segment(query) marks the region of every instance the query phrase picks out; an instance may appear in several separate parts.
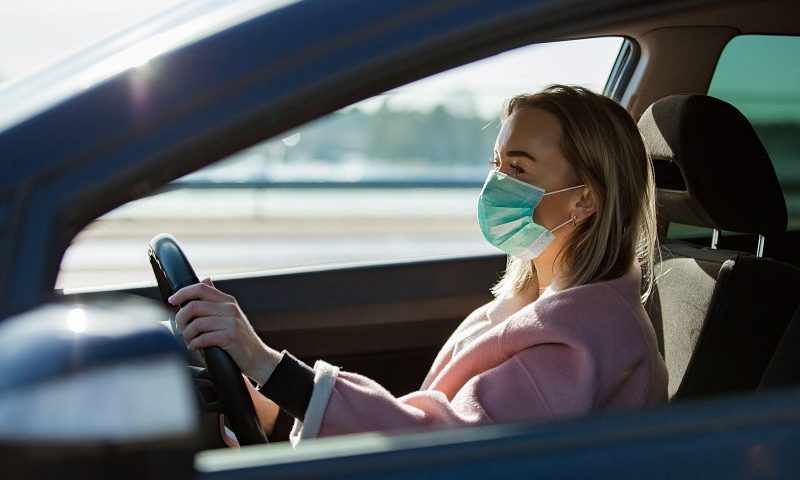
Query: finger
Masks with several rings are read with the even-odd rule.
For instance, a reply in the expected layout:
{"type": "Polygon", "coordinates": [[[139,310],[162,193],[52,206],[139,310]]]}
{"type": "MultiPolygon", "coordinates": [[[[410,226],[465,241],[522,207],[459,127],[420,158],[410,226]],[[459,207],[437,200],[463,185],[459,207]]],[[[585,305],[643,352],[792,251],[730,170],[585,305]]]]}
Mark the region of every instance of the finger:
{"type": "Polygon", "coordinates": [[[166,300],[173,305],[182,305],[193,300],[213,300],[220,297],[225,294],[218,290],[203,283],[196,283],[180,289],[166,300]]]}
{"type": "Polygon", "coordinates": [[[211,278],[210,277],[206,277],[200,282],[202,283],[212,287],[215,287],[211,278]]]}
{"type": "Polygon", "coordinates": [[[168,300],[170,304],[178,306],[183,304],[192,300],[223,301],[230,301],[233,297],[218,290],[214,287],[203,283],[197,283],[183,288],[174,293],[168,300]]]}
{"type": "Polygon", "coordinates": [[[225,321],[219,317],[201,317],[195,319],[189,323],[183,333],[184,340],[187,345],[196,337],[205,333],[224,330],[226,327],[225,321]]]}
{"type": "Polygon", "coordinates": [[[204,333],[193,339],[188,345],[189,349],[194,351],[203,348],[218,346],[224,349],[229,345],[227,344],[228,338],[224,332],[216,331],[204,333]]]}
{"type": "Polygon", "coordinates": [[[206,316],[218,316],[230,314],[232,309],[229,303],[216,302],[212,302],[201,300],[195,300],[190,302],[179,310],[175,318],[177,327],[180,331],[184,331],[187,326],[191,323],[194,318],[206,316]]]}
{"type": "Polygon", "coordinates": [[[181,305],[189,301],[199,298],[201,289],[200,284],[194,284],[180,289],[167,299],[168,303],[177,306],[181,305]]]}

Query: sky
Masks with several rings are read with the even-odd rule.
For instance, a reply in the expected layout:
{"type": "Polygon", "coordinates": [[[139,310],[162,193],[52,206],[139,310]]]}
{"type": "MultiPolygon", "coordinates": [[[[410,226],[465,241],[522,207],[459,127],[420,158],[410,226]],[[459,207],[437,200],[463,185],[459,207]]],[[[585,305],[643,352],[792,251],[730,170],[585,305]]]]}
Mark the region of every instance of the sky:
{"type": "Polygon", "coordinates": [[[36,70],[128,26],[132,25],[186,1],[180,0],[0,0],[0,79],[7,80],[36,70]]]}
{"type": "MultiPolygon", "coordinates": [[[[525,46],[412,83],[389,92],[390,106],[398,106],[423,109],[433,101],[438,101],[452,97],[456,104],[467,92],[471,94],[475,110],[484,118],[498,118],[504,101],[520,93],[534,93],[553,83],[579,84],[600,92],[602,91],[621,44],[621,38],[599,38],[594,39],[571,41],[525,46]]],[[[382,100],[380,97],[361,104],[374,107],[382,100]]]]}

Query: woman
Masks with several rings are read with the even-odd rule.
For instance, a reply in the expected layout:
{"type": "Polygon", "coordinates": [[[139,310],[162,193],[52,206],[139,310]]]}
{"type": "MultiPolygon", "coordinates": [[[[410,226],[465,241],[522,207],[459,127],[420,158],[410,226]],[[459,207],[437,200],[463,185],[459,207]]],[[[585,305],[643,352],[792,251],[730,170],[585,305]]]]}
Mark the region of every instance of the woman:
{"type": "Polygon", "coordinates": [[[494,149],[493,166],[478,201],[478,222],[487,240],[510,255],[507,273],[494,288],[495,300],[477,309],[460,325],[440,351],[420,390],[398,398],[370,379],[318,361],[313,369],[286,353],[276,352],[258,338],[234,299],[214,288],[210,280],[180,290],[169,300],[174,306],[192,300],[177,314],[177,322],[190,349],[217,345],[227,350],[245,374],[260,385],[263,396],[254,395],[261,420],[269,432],[280,408],[296,418],[293,439],[376,430],[386,431],[425,426],[449,426],[544,419],[667,402],[667,375],[654,332],[642,304],[652,285],[655,242],[654,184],[651,166],[634,121],[623,108],[611,100],[579,87],[552,86],[538,94],[518,96],[509,101],[494,149]]]}

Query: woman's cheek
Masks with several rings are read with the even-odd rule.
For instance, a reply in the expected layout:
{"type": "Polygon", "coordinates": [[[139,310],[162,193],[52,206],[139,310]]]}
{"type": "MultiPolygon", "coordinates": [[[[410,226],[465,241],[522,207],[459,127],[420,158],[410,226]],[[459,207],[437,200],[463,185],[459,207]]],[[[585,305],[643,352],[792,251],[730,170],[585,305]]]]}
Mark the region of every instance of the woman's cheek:
{"type": "Polygon", "coordinates": [[[556,224],[555,213],[549,200],[548,197],[544,197],[538,206],[534,209],[533,218],[534,222],[549,229],[553,228],[556,224]]]}

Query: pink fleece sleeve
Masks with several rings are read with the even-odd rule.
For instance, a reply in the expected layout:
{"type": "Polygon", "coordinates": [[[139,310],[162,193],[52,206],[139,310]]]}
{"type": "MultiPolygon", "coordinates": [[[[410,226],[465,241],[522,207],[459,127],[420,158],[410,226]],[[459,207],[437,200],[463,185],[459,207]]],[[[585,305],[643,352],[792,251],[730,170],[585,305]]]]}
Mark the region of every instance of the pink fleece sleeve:
{"type": "Polygon", "coordinates": [[[562,344],[544,344],[523,351],[494,367],[472,377],[450,398],[443,392],[433,389],[419,391],[397,398],[373,380],[353,373],[340,372],[334,384],[320,424],[319,435],[323,436],[370,431],[386,431],[427,427],[443,427],[532,420],[567,414],[576,414],[590,411],[594,389],[592,372],[586,357],[576,349],[562,344]]]}

